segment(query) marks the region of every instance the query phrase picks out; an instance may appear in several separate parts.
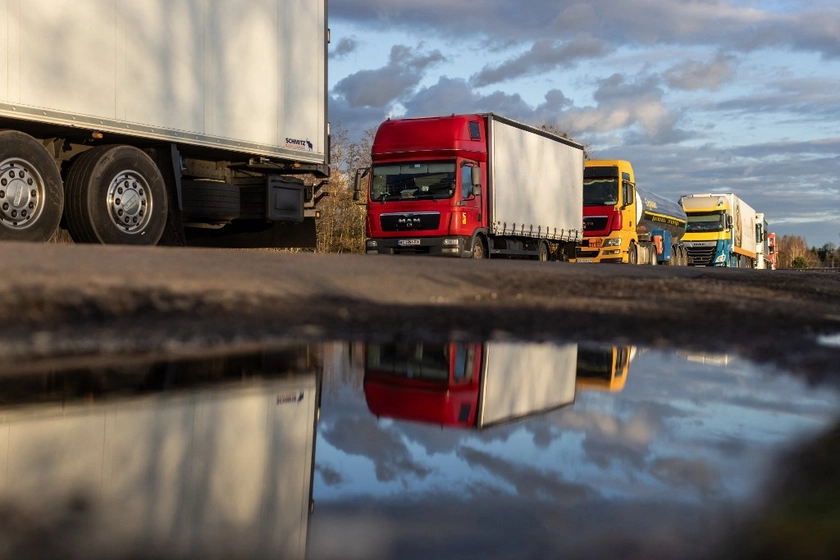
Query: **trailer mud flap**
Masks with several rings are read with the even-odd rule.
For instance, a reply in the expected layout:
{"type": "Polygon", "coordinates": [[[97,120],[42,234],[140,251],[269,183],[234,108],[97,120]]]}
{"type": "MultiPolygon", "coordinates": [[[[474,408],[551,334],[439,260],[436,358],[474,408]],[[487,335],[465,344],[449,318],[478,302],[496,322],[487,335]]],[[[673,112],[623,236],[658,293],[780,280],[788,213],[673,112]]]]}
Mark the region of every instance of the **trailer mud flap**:
{"type": "Polygon", "coordinates": [[[281,222],[300,223],[304,221],[304,203],[305,187],[302,180],[277,176],[268,176],[267,182],[266,219],[273,222],[281,222]]]}

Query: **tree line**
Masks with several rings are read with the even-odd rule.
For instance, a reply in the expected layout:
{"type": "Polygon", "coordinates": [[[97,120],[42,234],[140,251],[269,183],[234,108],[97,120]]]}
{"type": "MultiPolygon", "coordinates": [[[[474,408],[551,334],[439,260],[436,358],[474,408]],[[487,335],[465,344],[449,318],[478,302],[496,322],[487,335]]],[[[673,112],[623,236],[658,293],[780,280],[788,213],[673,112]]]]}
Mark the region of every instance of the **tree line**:
{"type": "Polygon", "coordinates": [[[805,238],[800,236],[784,235],[777,239],[776,251],[777,255],[777,269],[797,269],[835,267],[840,267],[840,249],[832,243],[827,243],[820,248],[814,247],[809,248],[805,238]]]}

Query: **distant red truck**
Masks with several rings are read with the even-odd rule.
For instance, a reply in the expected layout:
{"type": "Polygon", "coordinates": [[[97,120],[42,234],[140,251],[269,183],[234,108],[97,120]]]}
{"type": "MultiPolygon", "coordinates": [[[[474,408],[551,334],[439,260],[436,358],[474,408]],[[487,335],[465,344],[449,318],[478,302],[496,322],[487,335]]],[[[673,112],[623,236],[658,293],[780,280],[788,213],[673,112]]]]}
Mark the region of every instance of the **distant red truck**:
{"type": "Polygon", "coordinates": [[[574,245],[583,237],[582,192],[584,158],[582,145],[546,131],[492,114],[469,114],[389,120],[379,126],[372,148],[372,168],[358,171],[355,184],[357,200],[362,195],[362,178],[368,178],[366,250],[368,254],[424,254],[471,258],[508,257],[552,260],[574,254],[574,245]]]}
{"type": "Polygon", "coordinates": [[[766,257],[767,264],[766,268],[773,270],[777,269],[776,239],[776,234],[771,232],[767,234],[767,238],[768,248],[766,257]]]}

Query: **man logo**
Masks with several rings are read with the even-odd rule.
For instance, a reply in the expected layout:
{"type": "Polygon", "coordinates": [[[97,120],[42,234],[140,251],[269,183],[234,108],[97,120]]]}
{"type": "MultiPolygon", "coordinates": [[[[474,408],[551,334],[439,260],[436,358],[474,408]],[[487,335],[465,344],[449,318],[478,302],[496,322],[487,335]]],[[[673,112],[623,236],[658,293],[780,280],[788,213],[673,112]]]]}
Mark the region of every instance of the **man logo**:
{"type": "Polygon", "coordinates": [[[413,229],[420,225],[421,221],[419,217],[406,216],[398,219],[397,224],[405,229],[413,229]]]}

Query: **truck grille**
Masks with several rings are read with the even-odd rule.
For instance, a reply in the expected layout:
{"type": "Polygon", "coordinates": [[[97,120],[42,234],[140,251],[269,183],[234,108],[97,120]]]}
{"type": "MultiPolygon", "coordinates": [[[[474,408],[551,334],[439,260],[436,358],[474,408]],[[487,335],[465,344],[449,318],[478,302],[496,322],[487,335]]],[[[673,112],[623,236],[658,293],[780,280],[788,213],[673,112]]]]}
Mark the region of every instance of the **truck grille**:
{"type": "Polygon", "coordinates": [[[597,257],[599,253],[599,249],[595,249],[593,250],[585,248],[577,247],[576,250],[576,258],[593,258],[597,257]]]}
{"type": "Polygon", "coordinates": [[[435,230],[439,228],[440,220],[440,213],[436,212],[420,212],[416,213],[404,213],[384,214],[380,216],[380,226],[383,231],[412,231],[435,230]]]}
{"type": "Polygon", "coordinates": [[[588,217],[584,217],[583,221],[584,231],[602,231],[606,230],[607,226],[607,222],[608,218],[605,216],[592,216],[588,217]]]}
{"type": "Polygon", "coordinates": [[[686,247],[689,259],[689,264],[701,266],[711,265],[715,250],[715,246],[710,246],[708,247],[686,247]]]}

